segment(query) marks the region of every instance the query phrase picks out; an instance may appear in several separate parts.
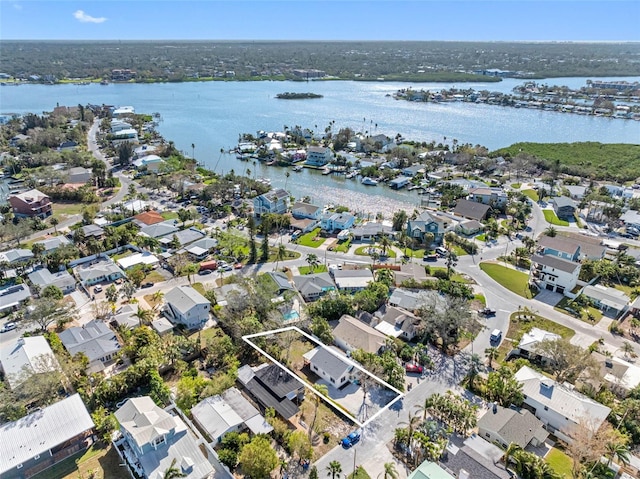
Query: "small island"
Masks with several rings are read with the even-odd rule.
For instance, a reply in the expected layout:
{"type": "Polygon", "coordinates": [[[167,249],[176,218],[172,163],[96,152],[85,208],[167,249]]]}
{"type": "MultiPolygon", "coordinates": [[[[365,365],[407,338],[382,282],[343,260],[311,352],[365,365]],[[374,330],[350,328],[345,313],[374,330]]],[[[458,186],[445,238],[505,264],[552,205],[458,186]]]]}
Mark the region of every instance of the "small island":
{"type": "Polygon", "coordinates": [[[276,98],[281,99],[310,99],[323,98],[323,95],[308,92],[306,93],[285,92],[283,93],[276,94],[276,98]]]}

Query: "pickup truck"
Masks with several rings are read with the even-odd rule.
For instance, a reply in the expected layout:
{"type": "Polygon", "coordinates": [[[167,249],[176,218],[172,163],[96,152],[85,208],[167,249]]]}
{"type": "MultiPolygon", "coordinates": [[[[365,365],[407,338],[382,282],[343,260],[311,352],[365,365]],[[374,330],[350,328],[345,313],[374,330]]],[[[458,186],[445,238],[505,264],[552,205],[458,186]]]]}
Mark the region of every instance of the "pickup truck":
{"type": "Polygon", "coordinates": [[[486,308],[479,310],[479,314],[486,316],[486,317],[495,316],[496,312],[495,310],[487,307],[486,308]]]}

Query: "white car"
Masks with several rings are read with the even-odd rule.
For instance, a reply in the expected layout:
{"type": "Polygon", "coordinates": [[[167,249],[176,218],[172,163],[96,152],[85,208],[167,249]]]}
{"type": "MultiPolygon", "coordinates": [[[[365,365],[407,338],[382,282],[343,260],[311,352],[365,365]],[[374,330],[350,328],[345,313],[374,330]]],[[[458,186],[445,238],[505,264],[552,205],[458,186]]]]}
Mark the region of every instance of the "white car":
{"type": "Polygon", "coordinates": [[[0,330],[1,334],[2,333],[17,329],[17,327],[16,323],[12,322],[7,322],[0,330]]]}

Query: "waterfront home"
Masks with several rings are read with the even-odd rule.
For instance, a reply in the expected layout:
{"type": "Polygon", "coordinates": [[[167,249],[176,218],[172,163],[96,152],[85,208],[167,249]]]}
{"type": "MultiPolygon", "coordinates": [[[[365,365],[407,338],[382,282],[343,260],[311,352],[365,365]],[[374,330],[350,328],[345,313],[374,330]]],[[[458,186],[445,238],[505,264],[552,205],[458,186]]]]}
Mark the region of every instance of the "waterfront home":
{"type": "Polygon", "coordinates": [[[582,291],[582,294],[591,300],[594,306],[603,312],[607,316],[617,318],[621,316],[628,308],[631,300],[625,293],[617,289],[597,284],[598,285],[586,285],[582,291]]]}
{"type": "Polygon", "coordinates": [[[412,178],[413,176],[424,174],[425,170],[425,165],[416,164],[403,168],[401,171],[402,175],[412,178]]]}
{"type": "Polygon", "coordinates": [[[453,211],[456,215],[460,216],[469,220],[481,221],[485,219],[491,209],[491,206],[480,202],[462,199],[458,199],[455,207],[453,211]]]}
{"type": "Polygon", "coordinates": [[[111,120],[110,127],[111,133],[116,133],[123,130],[127,130],[132,129],[132,124],[123,120],[122,120],[115,118],[111,120]]]}
{"type": "Polygon", "coordinates": [[[573,219],[576,211],[577,206],[575,201],[568,197],[564,196],[554,197],[550,201],[556,214],[558,218],[563,219],[573,219]]]}
{"type": "Polygon", "coordinates": [[[92,443],[94,423],[79,394],[75,394],[51,405],[35,411],[21,419],[3,424],[0,428],[0,444],[2,444],[2,459],[0,463],[0,476],[7,479],[19,479],[31,477],[39,473],[44,477],[48,475],[42,471],[89,447],[92,443]]]}
{"type": "MultiPolygon", "coordinates": [[[[126,105],[126,106],[113,107],[111,111],[112,118],[117,118],[129,116],[135,114],[135,107],[131,106],[126,105]]],[[[119,71],[121,70],[117,70],[115,71],[119,71]]]]}
{"type": "Polygon", "coordinates": [[[120,144],[124,143],[128,143],[137,144],[139,140],[137,130],[132,128],[130,129],[124,129],[112,134],[112,138],[111,142],[113,147],[117,148],[120,144]]]}
{"type": "Polygon", "coordinates": [[[395,189],[399,189],[403,188],[409,184],[411,180],[411,178],[407,176],[400,176],[388,182],[388,184],[391,188],[395,189]]]}
{"type": "Polygon", "coordinates": [[[469,189],[469,195],[468,199],[471,201],[478,202],[494,207],[501,208],[505,206],[508,200],[508,195],[501,188],[487,187],[478,187],[469,189]]]}
{"type": "Polygon", "coordinates": [[[314,301],[328,293],[335,291],[336,287],[329,273],[317,273],[308,275],[294,276],[292,280],[296,288],[306,302],[314,301]]]}
{"type": "Polygon", "coordinates": [[[131,164],[139,170],[144,171],[153,172],[157,173],[165,162],[162,158],[154,154],[149,154],[149,155],[136,159],[131,164]]]}
{"type": "Polygon", "coordinates": [[[341,349],[347,353],[350,353],[358,349],[362,349],[366,352],[377,354],[385,344],[387,336],[361,321],[347,314],[341,316],[338,323],[333,329],[334,343],[341,349]]]}
{"type": "Polygon", "coordinates": [[[531,263],[529,281],[541,290],[554,291],[561,294],[571,293],[577,284],[581,266],[579,263],[551,255],[539,255],[535,254],[531,256],[531,263]]]}
{"type": "Polygon", "coordinates": [[[355,367],[346,357],[342,358],[336,353],[323,346],[318,346],[303,355],[305,365],[308,365],[310,370],[321,378],[329,382],[331,386],[338,388],[357,378],[354,373],[355,367]]]}
{"type": "Polygon", "coordinates": [[[544,428],[544,424],[526,409],[515,409],[494,405],[478,421],[479,435],[492,443],[497,443],[506,449],[511,443],[516,444],[524,449],[530,445],[536,447],[544,444],[549,434],[544,428]]]}
{"type": "Polygon", "coordinates": [[[307,154],[306,163],[307,165],[319,167],[324,166],[332,161],[334,156],[330,148],[317,146],[312,146],[307,149],[307,154]]]}
{"type": "Polygon", "coordinates": [[[292,423],[294,418],[300,411],[298,406],[304,398],[304,385],[300,380],[275,364],[264,363],[255,368],[245,365],[238,369],[238,381],[263,409],[272,408],[282,417],[292,423]]]}
{"type": "Polygon", "coordinates": [[[125,277],[124,272],[109,258],[100,257],[95,260],[78,266],[75,269],[75,273],[84,287],[91,286],[102,282],[109,283],[125,277]]]}
{"type": "Polygon", "coordinates": [[[322,212],[322,207],[314,205],[309,203],[299,202],[295,202],[291,207],[291,212],[292,216],[296,219],[307,219],[318,220],[322,212]]]}
{"type": "Polygon", "coordinates": [[[61,371],[60,366],[48,342],[44,336],[31,336],[29,337],[19,337],[3,342],[0,346],[0,369],[9,386],[13,389],[18,388],[31,374],[46,374],[56,370],[61,371]]]}
{"type": "Polygon", "coordinates": [[[101,372],[116,359],[116,355],[120,351],[121,345],[116,335],[104,322],[98,320],[94,320],[80,327],[72,327],[65,330],[58,334],[61,342],[72,357],[78,353],[82,353],[87,357],[89,364],[87,370],[91,372],[101,372]]]}
{"type": "Polygon", "coordinates": [[[572,428],[586,421],[593,430],[597,430],[606,419],[611,411],[609,407],[603,405],[578,392],[570,385],[562,385],[542,374],[524,365],[515,375],[515,379],[522,384],[524,397],[524,405],[539,419],[544,423],[548,432],[555,435],[559,439],[568,443],[572,443],[571,432],[572,428]]]}
{"type": "Polygon", "coordinates": [[[321,218],[321,228],[326,231],[330,232],[339,231],[345,230],[351,228],[355,222],[355,216],[349,213],[324,213],[321,218]]]}
{"type": "Polygon", "coordinates": [[[445,233],[453,227],[452,222],[434,212],[424,210],[417,218],[409,220],[407,224],[407,234],[412,238],[423,242],[425,234],[429,233],[433,234],[435,243],[441,243],[445,233]]]}
{"type": "Polygon", "coordinates": [[[283,189],[274,189],[266,193],[258,196],[253,199],[253,208],[255,217],[259,218],[264,214],[284,214],[288,211],[290,198],[289,193],[283,189]]]}
{"type": "Polygon", "coordinates": [[[374,241],[378,238],[383,236],[394,237],[396,233],[391,226],[376,222],[369,222],[350,229],[350,234],[355,241],[374,241]]]}
{"type": "Polygon", "coordinates": [[[26,284],[20,284],[0,289],[0,312],[13,311],[18,309],[25,302],[31,298],[32,294],[29,288],[26,284]]]}
{"type": "Polygon", "coordinates": [[[41,291],[46,287],[50,285],[56,286],[61,290],[63,294],[68,294],[72,292],[76,289],[76,281],[74,277],[69,274],[67,270],[60,271],[52,274],[47,268],[41,268],[29,273],[28,278],[34,286],[37,285],[41,291]]]}
{"type": "Polygon", "coordinates": [[[342,292],[354,293],[365,289],[370,283],[374,281],[373,274],[369,268],[363,269],[334,269],[331,273],[333,276],[334,281],[338,289],[342,292]]]}
{"type": "Polygon", "coordinates": [[[134,149],[134,157],[137,159],[145,157],[154,154],[158,151],[158,147],[153,145],[142,145],[134,149]]]}
{"type": "Polygon", "coordinates": [[[25,192],[11,195],[7,198],[10,204],[15,217],[20,218],[26,218],[37,217],[41,219],[44,219],[52,215],[52,204],[49,196],[36,189],[32,189],[25,192]]]}
{"type": "Polygon", "coordinates": [[[182,324],[189,329],[193,329],[204,325],[209,320],[211,305],[210,301],[192,287],[187,285],[178,286],[166,293],[164,298],[166,304],[164,310],[171,321],[175,323],[182,324]]]}
{"type": "Polygon", "coordinates": [[[191,410],[194,421],[215,443],[219,443],[227,433],[234,431],[243,431],[248,429],[252,434],[267,434],[274,429],[260,413],[242,394],[237,388],[231,387],[219,395],[208,397],[196,404],[191,410]]]}
{"type": "Polygon", "coordinates": [[[203,454],[198,446],[197,437],[187,426],[179,416],[172,414],[157,406],[148,395],[129,399],[114,414],[120,426],[121,438],[114,443],[127,464],[138,476],[147,479],[155,479],[162,476],[170,466],[175,466],[187,479],[202,479],[210,477],[214,472],[212,464],[203,454]]]}

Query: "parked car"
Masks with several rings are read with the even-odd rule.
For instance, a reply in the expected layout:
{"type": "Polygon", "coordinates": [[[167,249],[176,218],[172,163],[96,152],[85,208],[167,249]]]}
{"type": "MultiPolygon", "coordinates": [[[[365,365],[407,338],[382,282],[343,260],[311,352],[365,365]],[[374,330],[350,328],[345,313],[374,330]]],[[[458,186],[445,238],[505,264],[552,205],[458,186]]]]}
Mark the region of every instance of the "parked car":
{"type": "Polygon", "coordinates": [[[341,443],[343,448],[348,449],[350,448],[359,442],[361,435],[357,432],[352,432],[346,437],[342,439],[341,443]]]}
{"type": "Polygon", "coordinates": [[[199,275],[208,275],[212,273],[214,271],[210,269],[203,269],[198,272],[199,275]]]}
{"type": "Polygon", "coordinates": [[[438,259],[438,255],[436,254],[429,254],[423,256],[423,261],[437,261],[438,259]]]}
{"type": "Polygon", "coordinates": [[[490,337],[490,341],[492,344],[495,343],[499,343],[502,337],[502,331],[498,329],[494,329],[491,334],[490,337]]]}
{"type": "Polygon", "coordinates": [[[488,317],[490,316],[494,316],[496,313],[497,312],[493,309],[487,307],[483,309],[478,312],[483,315],[488,317]]]}
{"type": "Polygon", "coordinates": [[[154,283],[150,282],[146,282],[141,284],[141,288],[149,288],[154,286],[154,283]]]}
{"type": "Polygon", "coordinates": [[[17,327],[16,323],[12,322],[8,322],[0,329],[0,333],[9,332],[7,331],[15,330],[17,327]]]}
{"type": "Polygon", "coordinates": [[[412,363],[407,363],[405,366],[405,371],[408,373],[413,373],[422,374],[424,370],[424,368],[420,365],[419,365],[412,363]]]}
{"type": "Polygon", "coordinates": [[[103,288],[99,285],[94,287],[94,294],[96,294],[102,292],[103,288]]]}
{"type": "Polygon", "coordinates": [[[243,268],[243,264],[241,263],[238,263],[234,264],[233,268],[236,269],[241,269],[243,268]]]}
{"type": "Polygon", "coordinates": [[[445,257],[448,255],[448,251],[443,247],[437,247],[435,251],[438,256],[445,257]]]}

